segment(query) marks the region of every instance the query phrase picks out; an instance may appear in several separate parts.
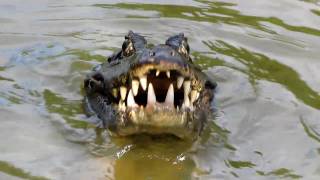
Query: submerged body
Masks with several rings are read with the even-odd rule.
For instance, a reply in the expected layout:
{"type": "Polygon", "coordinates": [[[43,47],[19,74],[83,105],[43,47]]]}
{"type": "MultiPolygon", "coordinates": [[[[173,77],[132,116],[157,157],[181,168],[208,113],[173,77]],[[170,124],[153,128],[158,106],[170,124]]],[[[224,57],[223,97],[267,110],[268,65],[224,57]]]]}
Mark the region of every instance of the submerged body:
{"type": "Polygon", "coordinates": [[[216,83],[211,80],[193,63],[189,53],[189,46],[185,37],[181,34],[168,38],[166,43],[151,47],[143,37],[130,31],[126,37],[121,50],[115,53],[104,63],[94,68],[93,72],[88,75],[84,83],[86,95],[85,98],[85,104],[87,112],[91,115],[96,114],[112,135],[124,136],[143,133],[152,134],[171,134],[181,138],[195,139],[200,133],[206,123],[207,117],[211,110],[211,103],[213,99],[216,83]]]}

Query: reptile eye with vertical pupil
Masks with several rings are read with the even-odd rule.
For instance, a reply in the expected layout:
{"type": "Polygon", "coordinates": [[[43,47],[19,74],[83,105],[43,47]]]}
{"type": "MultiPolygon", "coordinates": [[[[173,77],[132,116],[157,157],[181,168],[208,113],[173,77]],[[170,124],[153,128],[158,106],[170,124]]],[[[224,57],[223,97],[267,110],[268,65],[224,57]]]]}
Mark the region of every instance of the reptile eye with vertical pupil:
{"type": "Polygon", "coordinates": [[[123,56],[127,57],[132,55],[135,51],[134,46],[133,48],[133,44],[130,39],[126,40],[125,40],[122,46],[122,48],[123,56]]]}

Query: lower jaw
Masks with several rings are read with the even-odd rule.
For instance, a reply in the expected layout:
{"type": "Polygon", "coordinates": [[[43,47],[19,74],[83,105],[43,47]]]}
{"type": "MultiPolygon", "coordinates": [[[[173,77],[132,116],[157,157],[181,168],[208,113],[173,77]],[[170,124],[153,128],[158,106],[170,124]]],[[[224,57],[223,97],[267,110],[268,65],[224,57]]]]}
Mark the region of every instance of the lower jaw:
{"type": "Polygon", "coordinates": [[[173,135],[179,138],[183,139],[192,140],[196,138],[199,134],[199,128],[197,122],[196,124],[193,116],[193,112],[189,112],[185,111],[181,112],[177,112],[176,110],[160,111],[154,111],[140,110],[142,111],[136,110],[138,111],[129,111],[125,113],[119,114],[119,122],[116,126],[109,131],[111,135],[118,136],[126,136],[142,134],[159,135],[173,135]]]}

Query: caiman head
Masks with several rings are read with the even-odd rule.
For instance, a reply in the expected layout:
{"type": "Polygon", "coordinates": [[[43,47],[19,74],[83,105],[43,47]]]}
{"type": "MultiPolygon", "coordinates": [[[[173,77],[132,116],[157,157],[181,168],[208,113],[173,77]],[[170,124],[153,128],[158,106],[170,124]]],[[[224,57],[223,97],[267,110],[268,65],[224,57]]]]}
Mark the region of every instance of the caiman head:
{"type": "Polygon", "coordinates": [[[207,117],[210,112],[216,84],[193,63],[189,53],[189,46],[186,38],[183,33],[168,38],[164,44],[153,46],[148,44],[144,37],[130,31],[126,37],[121,49],[108,58],[108,61],[94,68],[92,73],[87,76],[84,83],[86,95],[85,100],[86,109],[88,113],[97,115],[112,135],[124,136],[143,133],[155,135],[162,134],[170,134],[182,138],[188,138],[195,139],[199,134],[206,123],[207,117]]]}

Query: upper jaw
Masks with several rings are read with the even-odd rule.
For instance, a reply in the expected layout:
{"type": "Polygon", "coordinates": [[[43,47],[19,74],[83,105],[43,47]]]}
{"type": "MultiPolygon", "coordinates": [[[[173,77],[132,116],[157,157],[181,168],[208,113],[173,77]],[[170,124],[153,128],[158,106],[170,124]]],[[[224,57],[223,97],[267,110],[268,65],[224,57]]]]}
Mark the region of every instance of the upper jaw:
{"type": "Polygon", "coordinates": [[[144,64],[144,65],[135,67],[129,71],[125,82],[116,82],[117,86],[113,86],[111,93],[113,97],[113,105],[120,112],[136,111],[141,109],[151,111],[158,110],[162,111],[166,110],[185,111],[194,111],[195,107],[194,105],[199,98],[201,92],[204,87],[204,81],[188,68],[182,68],[182,67],[170,64],[144,64]]]}

